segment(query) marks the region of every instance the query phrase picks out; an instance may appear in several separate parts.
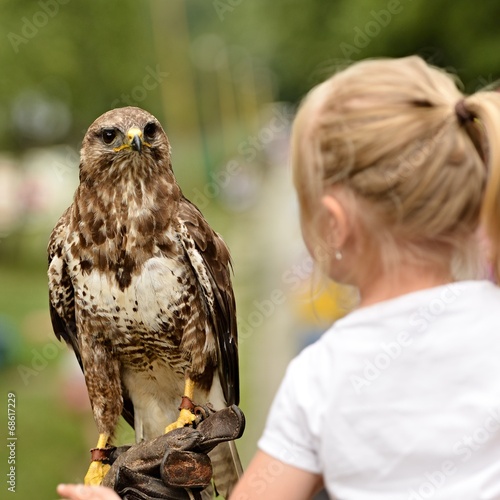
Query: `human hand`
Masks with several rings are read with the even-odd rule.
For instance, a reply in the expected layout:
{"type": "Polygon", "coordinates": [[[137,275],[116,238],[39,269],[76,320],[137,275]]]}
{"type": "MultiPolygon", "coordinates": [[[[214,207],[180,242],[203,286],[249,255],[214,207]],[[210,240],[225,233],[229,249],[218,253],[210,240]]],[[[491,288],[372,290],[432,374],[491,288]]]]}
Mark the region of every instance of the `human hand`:
{"type": "Polygon", "coordinates": [[[82,484],[60,484],[57,488],[57,493],[65,500],[120,500],[120,497],[112,489],[100,486],[86,486],[82,484]]]}

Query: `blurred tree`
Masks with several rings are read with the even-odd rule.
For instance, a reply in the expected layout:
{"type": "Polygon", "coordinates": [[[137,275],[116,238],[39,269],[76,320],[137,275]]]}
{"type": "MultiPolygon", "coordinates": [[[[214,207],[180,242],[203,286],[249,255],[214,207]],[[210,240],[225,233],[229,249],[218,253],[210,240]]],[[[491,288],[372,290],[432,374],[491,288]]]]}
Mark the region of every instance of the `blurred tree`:
{"type": "Polygon", "coordinates": [[[375,0],[355,2],[344,0],[325,2],[321,0],[283,0],[275,2],[260,0],[241,2],[225,0],[226,5],[238,4],[234,9],[223,11],[220,29],[224,31],[229,43],[237,43],[246,47],[256,56],[265,60],[274,71],[281,100],[297,101],[313,85],[350,60],[384,56],[398,57],[418,53],[435,64],[457,71],[466,84],[466,90],[470,92],[500,76],[496,46],[500,37],[495,21],[500,13],[500,3],[491,0],[476,4],[463,0],[444,0],[440,2],[425,2],[421,0],[375,0]]]}
{"type": "Polygon", "coordinates": [[[32,145],[46,144],[80,139],[83,131],[98,115],[114,106],[127,104],[126,100],[140,104],[147,104],[152,111],[159,111],[158,89],[141,89],[145,77],[151,72],[157,72],[157,61],[152,45],[150,12],[147,4],[126,0],[110,0],[106,2],[73,2],[69,0],[41,0],[37,2],[27,1],[5,0],[2,7],[1,31],[5,41],[0,46],[0,64],[4,75],[0,82],[0,145],[6,149],[20,149],[32,145]],[[54,129],[61,133],[47,132],[54,129]]]}
{"type": "MultiPolygon", "coordinates": [[[[214,84],[216,74],[203,76],[190,43],[202,36],[215,36],[232,55],[232,85],[242,88],[251,82],[256,93],[237,103],[248,119],[249,103],[274,98],[295,102],[314,84],[350,60],[379,56],[400,56],[418,53],[435,63],[456,70],[466,83],[466,90],[471,91],[498,78],[496,46],[500,37],[496,25],[500,4],[491,0],[476,4],[463,0],[432,2],[418,0],[322,1],[281,0],[273,3],[263,0],[173,0],[169,2],[120,0],[77,2],[69,0],[3,0],[0,28],[4,41],[0,46],[0,64],[3,74],[0,84],[0,148],[12,150],[22,149],[28,146],[77,141],[94,118],[111,107],[133,104],[144,106],[164,120],[169,107],[202,111],[208,128],[220,125],[221,102],[214,84]],[[208,104],[206,97],[193,99],[192,92],[181,92],[174,81],[186,78],[187,68],[192,74],[192,83],[198,94],[211,91],[213,96],[208,104]],[[175,37],[183,21],[178,12],[187,17],[185,39],[175,37]],[[246,75],[237,59],[251,61],[252,71],[246,75]],[[175,71],[184,68],[183,75],[175,71]]],[[[221,59],[214,54],[205,61],[205,68],[221,76],[221,59]]]]}

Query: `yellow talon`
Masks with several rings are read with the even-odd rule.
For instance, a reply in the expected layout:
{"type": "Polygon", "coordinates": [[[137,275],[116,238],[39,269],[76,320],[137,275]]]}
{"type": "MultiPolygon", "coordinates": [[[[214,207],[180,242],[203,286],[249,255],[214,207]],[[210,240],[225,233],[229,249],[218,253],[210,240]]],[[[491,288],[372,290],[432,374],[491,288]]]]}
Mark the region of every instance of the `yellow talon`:
{"type": "Polygon", "coordinates": [[[89,468],[87,473],[84,479],[84,485],[90,485],[97,486],[101,484],[105,476],[110,468],[110,464],[104,464],[100,461],[92,461],[89,468]]]}
{"type": "MultiPolygon", "coordinates": [[[[191,425],[196,418],[196,417],[189,409],[183,408],[180,412],[178,419],[174,422],[165,428],[165,434],[175,429],[184,427],[187,425],[191,425]]],[[[192,400],[194,393],[194,382],[189,378],[187,378],[185,384],[185,389],[184,393],[186,399],[192,400]]]]}
{"type": "Polygon", "coordinates": [[[165,434],[175,429],[183,427],[187,425],[191,425],[196,418],[196,416],[190,411],[186,409],[182,409],[177,420],[165,428],[165,434]]]}
{"type": "MultiPolygon", "coordinates": [[[[100,485],[110,468],[110,464],[105,464],[100,460],[93,460],[90,465],[86,475],[85,474],[84,483],[86,485],[100,485]]],[[[96,447],[98,450],[102,450],[106,448],[109,437],[109,435],[104,433],[99,435],[98,443],[96,447]]]]}

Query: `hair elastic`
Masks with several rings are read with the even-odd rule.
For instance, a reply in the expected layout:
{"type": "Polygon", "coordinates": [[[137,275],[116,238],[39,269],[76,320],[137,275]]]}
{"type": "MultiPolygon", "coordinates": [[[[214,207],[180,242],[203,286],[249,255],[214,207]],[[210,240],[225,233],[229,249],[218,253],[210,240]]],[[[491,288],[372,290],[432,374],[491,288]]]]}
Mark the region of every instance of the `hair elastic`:
{"type": "Polygon", "coordinates": [[[458,100],[455,106],[455,112],[459,121],[460,125],[463,125],[468,122],[473,121],[475,117],[474,116],[466,107],[464,98],[463,98],[459,100],[458,100]]]}

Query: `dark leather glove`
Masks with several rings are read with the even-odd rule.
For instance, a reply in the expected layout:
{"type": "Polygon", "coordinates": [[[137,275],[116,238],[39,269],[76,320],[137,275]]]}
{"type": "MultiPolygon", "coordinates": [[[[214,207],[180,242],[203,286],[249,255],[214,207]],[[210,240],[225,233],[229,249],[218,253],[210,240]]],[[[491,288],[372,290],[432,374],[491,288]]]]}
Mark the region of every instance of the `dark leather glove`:
{"type": "Polygon", "coordinates": [[[201,491],[210,484],[212,476],[212,465],[207,454],[220,442],[235,440],[243,434],[245,423],[244,413],[235,405],[216,412],[209,406],[199,408],[197,420],[194,427],[186,427],[174,430],[157,438],[131,446],[125,446],[114,449],[110,454],[109,461],[112,465],[102,484],[115,490],[122,499],[129,500],[172,500],[201,499],[201,491]]]}

